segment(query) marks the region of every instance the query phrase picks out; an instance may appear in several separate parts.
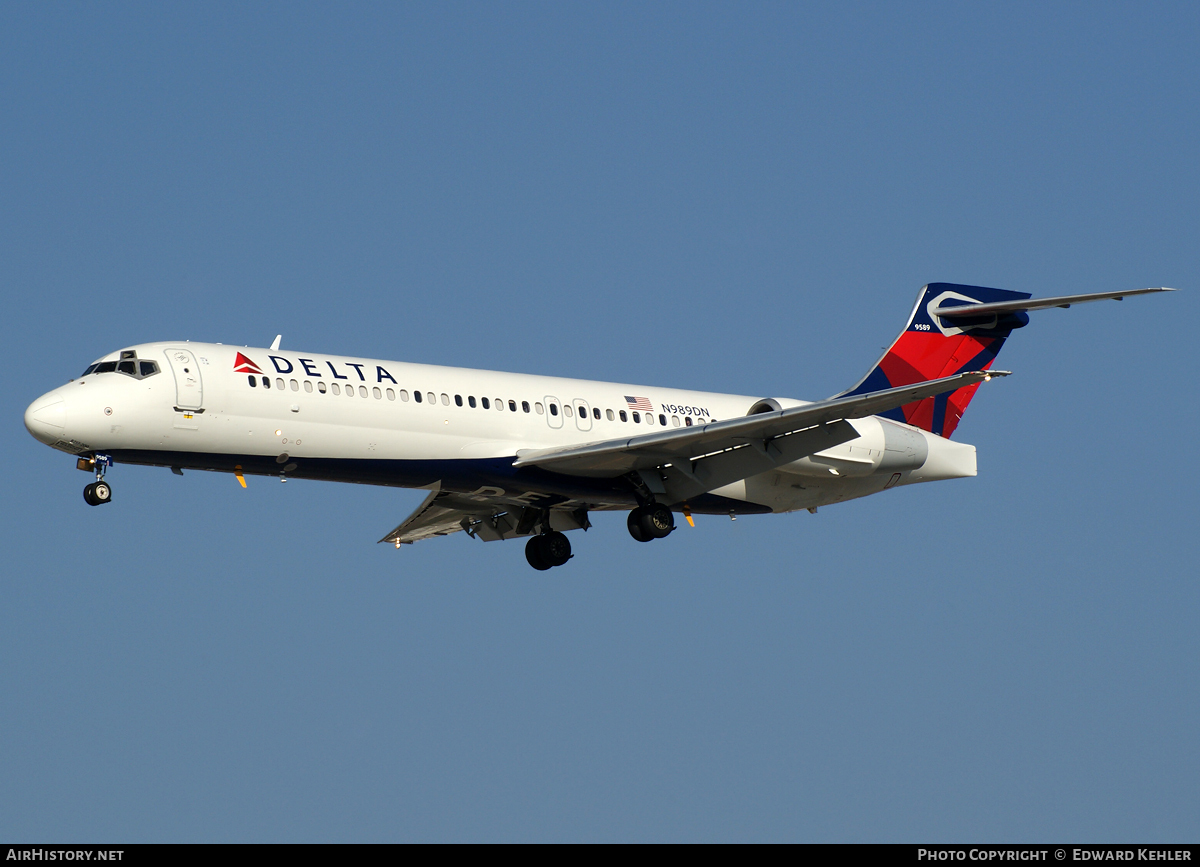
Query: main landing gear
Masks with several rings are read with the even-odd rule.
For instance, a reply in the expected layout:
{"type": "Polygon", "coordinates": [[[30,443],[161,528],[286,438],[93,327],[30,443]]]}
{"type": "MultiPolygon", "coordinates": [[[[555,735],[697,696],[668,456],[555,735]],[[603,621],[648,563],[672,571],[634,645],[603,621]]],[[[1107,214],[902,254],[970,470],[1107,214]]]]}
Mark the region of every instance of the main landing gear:
{"type": "Polygon", "coordinates": [[[527,543],[525,552],[527,560],[534,569],[541,571],[563,565],[572,557],[570,542],[562,532],[552,531],[531,537],[527,543]]]}
{"type": "Polygon", "coordinates": [[[90,462],[88,467],[86,459],[81,458],[78,465],[82,469],[94,469],[96,474],[96,481],[86,486],[83,492],[84,499],[90,506],[97,506],[111,502],[112,494],[111,488],[108,483],[103,480],[106,469],[112,464],[112,459],[106,455],[96,455],[90,462]]]}
{"type": "Polygon", "coordinates": [[[673,515],[669,507],[656,503],[636,507],[629,513],[627,524],[631,537],[640,542],[648,542],[654,539],[664,538],[675,529],[673,515]]]}

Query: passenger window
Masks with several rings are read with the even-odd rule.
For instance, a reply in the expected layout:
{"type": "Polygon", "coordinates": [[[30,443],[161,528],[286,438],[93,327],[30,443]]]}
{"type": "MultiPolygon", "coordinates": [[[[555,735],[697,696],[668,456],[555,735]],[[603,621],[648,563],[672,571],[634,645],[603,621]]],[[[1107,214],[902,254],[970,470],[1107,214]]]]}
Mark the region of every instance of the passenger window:
{"type": "Polygon", "coordinates": [[[136,366],[136,361],[120,361],[117,367],[117,371],[128,375],[135,376],[137,375],[136,366]]]}
{"type": "Polygon", "coordinates": [[[269,377],[263,376],[262,379],[262,386],[267,389],[271,389],[271,382],[269,377]]]}
{"type": "MultiPolygon", "coordinates": [[[[510,411],[515,412],[517,411],[516,403],[515,400],[509,400],[508,403],[510,411]]],[[[527,403],[523,403],[524,411],[529,413],[529,408],[527,403]]]]}
{"type": "Polygon", "coordinates": [[[686,426],[692,426],[693,422],[690,416],[688,416],[684,418],[685,427],[686,426]]]}
{"type": "Polygon", "coordinates": [[[556,404],[550,403],[549,408],[550,413],[553,417],[558,415],[558,408],[556,404]]]}
{"type": "MultiPolygon", "coordinates": [[[[540,415],[544,413],[544,408],[542,402],[535,402],[534,406],[536,413],[540,415]]],[[[527,405],[523,401],[523,406],[527,405]]]]}
{"type": "Polygon", "coordinates": [[[648,412],[645,416],[645,423],[649,425],[654,425],[654,416],[648,412]]]}
{"type": "Polygon", "coordinates": [[[376,386],[372,388],[372,393],[374,398],[378,400],[382,398],[382,393],[380,388],[376,386]]]}
{"type": "Polygon", "coordinates": [[[658,419],[659,417],[659,424],[663,426],[667,424],[665,415],[659,414],[658,419]]]}
{"type": "Polygon", "coordinates": [[[454,398],[455,404],[460,407],[464,406],[463,405],[463,400],[461,395],[455,395],[454,398]]]}
{"type": "Polygon", "coordinates": [[[354,397],[354,385],[347,385],[345,388],[345,392],[346,396],[350,397],[354,397]]]}
{"type": "MultiPolygon", "coordinates": [[[[401,389],[399,393],[400,399],[404,402],[409,402],[409,392],[405,389],[401,389]]],[[[418,401],[419,399],[419,392],[418,394],[418,401]]]]}
{"type": "Polygon", "coordinates": [[[257,382],[256,378],[251,374],[248,378],[250,387],[257,387],[257,382]]]}
{"type": "Polygon", "coordinates": [[[476,400],[474,396],[468,396],[468,404],[470,408],[476,408],[476,400]]]}
{"type": "Polygon", "coordinates": [[[571,405],[564,405],[563,408],[564,415],[567,417],[573,417],[573,411],[571,405]]]}
{"type": "Polygon", "coordinates": [[[276,378],[275,383],[276,381],[276,387],[280,390],[284,390],[286,386],[282,378],[276,378]]]}
{"type": "Polygon", "coordinates": [[[340,395],[340,386],[336,383],[332,383],[330,386],[331,393],[335,395],[340,395]]]}
{"type": "Polygon", "coordinates": [[[614,412],[610,409],[605,410],[607,421],[613,421],[615,417],[614,412]]]}
{"type": "Polygon", "coordinates": [[[304,380],[304,389],[306,393],[313,393],[313,386],[311,380],[304,380]]]}
{"type": "Polygon", "coordinates": [[[602,417],[599,408],[593,408],[593,415],[594,419],[598,420],[602,417]]]}
{"type": "Polygon", "coordinates": [[[394,390],[389,387],[386,391],[386,395],[389,401],[394,401],[396,396],[394,390]]]}
{"type": "MultiPolygon", "coordinates": [[[[449,404],[449,397],[444,392],[442,395],[442,404],[448,406],[449,404]]],[[[433,393],[429,393],[429,399],[430,403],[436,404],[436,397],[433,393]]]]}
{"type": "Polygon", "coordinates": [[[291,390],[295,392],[299,390],[299,385],[296,379],[291,379],[290,384],[291,390]]]}
{"type": "Polygon", "coordinates": [[[327,390],[326,384],[322,381],[323,382],[318,382],[317,387],[318,391],[322,394],[325,394],[327,390]]]}
{"type": "Polygon", "coordinates": [[[490,409],[490,402],[487,397],[483,397],[479,400],[481,400],[481,405],[484,410],[490,409]]]}
{"type": "Polygon", "coordinates": [[[142,361],[139,363],[140,373],[143,378],[151,376],[159,372],[159,369],[156,362],[150,361],[142,361]]]}
{"type": "Polygon", "coordinates": [[[579,417],[583,418],[587,418],[587,409],[581,405],[577,410],[579,417]]]}
{"type": "Polygon", "coordinates": [[[641,420],[639,412],[633,410],[632,415],[632,419],[633,423],[640,423],[641,420]]]}
{"type": "Polygon", "coordinates": [[[679,427],[681,423],[678,416],[672,416],[672,425],[675,427],[679,427]]]}
{"type": "Polygon", "coordinates": [[[367,388],[360,385],[358,388],[360,397],[365,398],[368,396],[367,388]]]}
{"type": "Polygon", "coordinates": [[[627,422],[628,418],[625,410],[619,410],[619,417],[622,422],[627,422]]]}

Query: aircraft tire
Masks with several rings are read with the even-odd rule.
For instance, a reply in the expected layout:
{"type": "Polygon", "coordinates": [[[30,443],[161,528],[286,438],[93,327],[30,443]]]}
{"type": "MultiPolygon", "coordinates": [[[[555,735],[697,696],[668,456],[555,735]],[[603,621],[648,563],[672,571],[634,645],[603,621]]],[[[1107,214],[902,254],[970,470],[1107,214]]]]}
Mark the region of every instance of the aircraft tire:
{"type": "Polygon", "coordinates": [[[675,528],[673,514],[669,508],[660,504],[655,504],[641,508],[638,522],[643,532],[651,538],[666,538],[675,528]]]}
{"type": "Polygon", "coordinates": [[[627,521],[627,526],[630,534],[636,541],[643,542],[647,542],[651,541],[653,537],[648,535],[644,530],[641,523],[641,514],[644,507],[638,507],[630,511],[627,521]]]}
{"type": "Polygon", "coordinates": [[[95,483],[90,483],[83,490],[83,495],[85,502],[89,505],[94,506],[99,505],[99,501],[95,499],[94,494],[95,483]]]}
{"type": "Polygon", "coordinates": [[[525,552],[526,558],[530,566],[539,571],[546,571],[552,567],[543,559],[540,541],[542,537],[538,536],[533,536],[528,541],[526,545],[525,552]]]}
{"type": "Polygon", "coordinates": [[[552,568],[564,565],[572,558],[570,540],[561,532],[554,531],[538,537],[540,550],[543,561],[549,564],[552,568]]]}
{"type": "Polygon", "coordinates": [[[93,484],[93,497],[98,505],[107,503],[111,501],[111,487],[105,482],[101,481],[93,484]]]}

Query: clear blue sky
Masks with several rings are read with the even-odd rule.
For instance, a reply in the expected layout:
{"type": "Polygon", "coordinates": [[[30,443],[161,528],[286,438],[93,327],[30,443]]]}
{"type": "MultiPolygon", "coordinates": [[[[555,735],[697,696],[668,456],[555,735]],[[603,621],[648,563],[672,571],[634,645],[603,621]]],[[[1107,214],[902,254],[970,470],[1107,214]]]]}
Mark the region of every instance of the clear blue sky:
{"type": "Polygon", "coordinates": [[[0,256],[6,357],[0,645],[0,840],[495,840],[1194,841],[1200,837],[1200,674],[1196,332],[1200,318],[1200,5],[1087,3],[970,4],[4,4],[0,9],[0,256]],[[999,359],[1017,374],[982,389],[955,436],[979,447],[979,477],[904,489],[810,514],[701,520],[661,543],[634,543],[620,515],[600,516],[566,568],[534,574],[517,544],[437,539],[398,551],[374,543],[421,501],[421,492],[221,476],[116,466],[112,506],[88,508],[71,458],[38,444],[22,428],[23,407],[106,352],[137,342],[182,338],[264,346],[279,331],[292,348],[815,400],[856,382],[902,325],[919,286],[937,280],[1051,294],[1180,285],[1181,293],[1039,313],[999,359]]]}

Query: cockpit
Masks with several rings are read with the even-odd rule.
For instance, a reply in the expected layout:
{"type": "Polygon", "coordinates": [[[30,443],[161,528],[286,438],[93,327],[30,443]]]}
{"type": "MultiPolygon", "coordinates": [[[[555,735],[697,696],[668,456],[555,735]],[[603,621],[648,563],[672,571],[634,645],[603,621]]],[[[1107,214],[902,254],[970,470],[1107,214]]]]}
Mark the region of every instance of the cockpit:
{"type": "Polygon", "coordinates": [[[125,350],[120,353],[120,360],[99,362],[91,365],[83,372],[82,376],[115,372],[124,374],[137,379],[143,379],[161,372],[157,362],[143,359],[139,360],[135,350],[125,350]]]}

